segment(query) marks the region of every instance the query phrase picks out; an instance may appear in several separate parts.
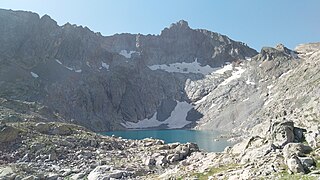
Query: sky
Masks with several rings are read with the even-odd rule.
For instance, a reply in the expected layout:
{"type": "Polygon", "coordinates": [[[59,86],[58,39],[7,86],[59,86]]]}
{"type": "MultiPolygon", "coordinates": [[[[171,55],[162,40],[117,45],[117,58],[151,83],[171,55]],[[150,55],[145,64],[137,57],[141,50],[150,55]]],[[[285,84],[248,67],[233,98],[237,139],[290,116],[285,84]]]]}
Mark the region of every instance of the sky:
{"type": "Polygon", "coordinates": [[[86,26],[96,32],[101,32],[102,35],[112,35],[118,33],[127,33],[160,34],[161,30],[182,19],[188,21],[190,27],[196,29],[205,29],[226,35],[232,39],[238,41],[242,41],[258,51],[264,46],[274,46],[279,43],[282,43],[288,47],[293,48],[302,43],[315,42],[320,42],[320,0],[216,0],[0,0],[0,8],[7,9],[32,11],[37,13],[41,16],[47,14],[61,25],[68,23],[86,26]]]}

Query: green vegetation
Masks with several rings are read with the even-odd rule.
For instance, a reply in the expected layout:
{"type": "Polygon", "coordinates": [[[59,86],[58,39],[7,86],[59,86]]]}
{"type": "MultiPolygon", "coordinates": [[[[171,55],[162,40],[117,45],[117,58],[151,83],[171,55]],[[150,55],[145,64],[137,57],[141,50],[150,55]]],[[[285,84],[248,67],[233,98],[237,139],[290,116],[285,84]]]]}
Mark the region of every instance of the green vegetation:
{"type": "Polygon", "coordinates": [[[309,175],[299,174],[289,174],[288,171],[283,171],[283,172],[279,174],[279,179],[282,180],[315,180],[318,178],[309,175]]]}
{"type": "Polygon", "coordinates": [[[224,171],[237,168],[240,167],[238,164],[228,164],[226,165],[221,166],[217,167],[214,167],[209,170],[209,171],[202,173],[196,173],[192,175],[200,180],[206,180],[211,176],[215,175],[224,171]]]}

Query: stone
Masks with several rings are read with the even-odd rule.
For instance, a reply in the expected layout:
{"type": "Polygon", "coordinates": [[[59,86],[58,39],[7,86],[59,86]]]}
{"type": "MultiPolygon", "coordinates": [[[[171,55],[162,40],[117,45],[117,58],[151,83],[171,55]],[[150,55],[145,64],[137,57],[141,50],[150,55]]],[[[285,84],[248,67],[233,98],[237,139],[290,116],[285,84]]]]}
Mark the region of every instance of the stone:
{"type": "Polygon", "coordinates": [[[162,166],[166,164],[167,162],[166,157],[162,155],[159,156],[155,158],[156,164],[158,166],[162,166]]]}
{"type": "Polygon", "coordinates": [[[22,179],[23,180],[33,180],[37,179],[35,176],[31,175],[32,176],[28,176],[22,179]]]}
{"type": "Polygon", "coordinates": [[[19,130],[15,128],[10,126],[4,125],[5,126],[1,127],[0,132],[0,143],[12,142],[13,141],[17,139],[20,131],[19,130]]]}
{"type": "Polygon", "coordinates": [[[71,130],[69,126],[65,124],[62,124],[58,125],[54,127],[53,128],[52,132],[51,133],[55,135],[70,135],[72,131],[71,130]]]}
{"type": "Polygon", "coordinates": [[[125,173],[125,171],[117,170],[110,172],[109,177],[111,178],[120,179],[125,173]]]}
{"type": "Polygon", "coordinates": [[[93,170],[89,173],[88,178],[88,180],[102,180],[106,179],[106,180],[110,178],[108,171],[109,172],[111,168],[111,166],[105,165],[101,166],[98,166],[93,170]]]}
{"type": "Polygon", "coordinates": [[[150,166],[151,166],[156,164],[156,160],[154,158],[150,157],[146,157],[143,161],[145,165],[150,166]]]}
{"type": "Polygon", "coordinates": [[[4,179],[10,175],[14,174],[13,173],[13,169],[10,167],[0,167],[0,179],[4,179]]]}
{"type": "Polygon", "coordinates": [[[284,157],[287,159],[293,156],[304,156],[312,151],[312,148],[309,146],[305,145],[301,143],[289,143],[285,145],[282,152],[283,152],[284,157]]]}
{"type": "Polygon", "coordinates": [[[35,128],[38,132],[48,134],[50,129],[50,125],[48,123],[40,122],[41,123],[37,123],[35,126],[35,128]]]}
{"type": "Polygon", "coordinates": [[[167,161],[173,163],[171,162],[175,162],[181,160],[180,157],[180,155],[178,154],[169,154],[167,157],[167,161]]]}
{"type": "Polygon", "coordinates": [[[287,143],[294,142],[295,137],[294,136],[294,123],[291,121],[287,121],[285,122],[275,122],[274,124],[273,122],[271,135],[272,135],[273,144],[279,147],[282,147],[286,145],[287,143]]]}
{"type": "Polygon", "coordinates": [[[78,173],[71,176],[71,179],[74,180],[78,180],[83,179],[83,178],[86,174],[82,172],[80,173],[78,173]]]}
{"type": "Polygon", "coordinates": [[[54,173],[49,173],[48,176],[47,174],[45,179],[50,180],[57,180],[59,177],[59,175],[54,173]]]}
{"type": "Polygon", "coordinates": [[[48,159],[51,161],[53,161],[58,159],[56,152],[53,151],[49,154],[48,159]]]}
{"type": "Polygon", "coordinates": [[[320,133],[316,132],[313,132],[305,134],[305,139],[309,145],[310,146],[313,148],[316,148],[317,147],[318,135],[320,133]]]}
{"type": "Polygon", "coordinates": [[[293,173],[305,173],[304,167],[303,166],[301,162],[298,157],[294,156],[290,158],[287,161],[287,165],[289,170],[293,173]]]}
{"type": "Polygon", "coordinates": [[[313,158],[311,157],[298,157],[300,161],[305,168],[309,168],[316,165],[316,164],[313,158]]]}

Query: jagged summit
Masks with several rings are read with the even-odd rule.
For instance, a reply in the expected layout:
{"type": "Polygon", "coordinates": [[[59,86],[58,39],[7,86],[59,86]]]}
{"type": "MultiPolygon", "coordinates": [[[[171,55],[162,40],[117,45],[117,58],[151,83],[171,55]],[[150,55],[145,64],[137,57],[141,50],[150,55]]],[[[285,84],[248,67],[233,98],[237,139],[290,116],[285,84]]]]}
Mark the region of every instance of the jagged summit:
{"type": "Polygon", "coordinates": [[[187,21],[183,20],[179,20],[178,22],[174,23],[171,24],[169,28],[170,29],[174,28],[183,29],[190,29],[190,28],[187,21]]]}

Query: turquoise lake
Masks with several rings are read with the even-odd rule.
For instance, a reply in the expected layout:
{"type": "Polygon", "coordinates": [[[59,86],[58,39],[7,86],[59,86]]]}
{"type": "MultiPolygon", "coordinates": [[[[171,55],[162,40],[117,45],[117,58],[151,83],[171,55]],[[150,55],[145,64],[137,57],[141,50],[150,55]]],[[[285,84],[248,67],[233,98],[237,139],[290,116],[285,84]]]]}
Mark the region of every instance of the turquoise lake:
{"type": "Polygon", "coordinates": [[[138,140],[151,137],[156,139],[160,139],[165,141],[165,143],[171,143],[178,142],[183,143],[192,142],[198,144],[199,148],[205,151],[210,152],[221,152],[228,146],[233,145],[226,140],[228,139],[218,139],[221,133],[214,131],[209,131],[187,130],[129,130],[127,131],[113,131],[102,133],[104,135],[121,137],[125,139],[131,139],[138,140]]]}

